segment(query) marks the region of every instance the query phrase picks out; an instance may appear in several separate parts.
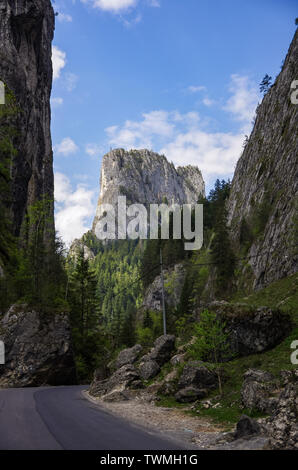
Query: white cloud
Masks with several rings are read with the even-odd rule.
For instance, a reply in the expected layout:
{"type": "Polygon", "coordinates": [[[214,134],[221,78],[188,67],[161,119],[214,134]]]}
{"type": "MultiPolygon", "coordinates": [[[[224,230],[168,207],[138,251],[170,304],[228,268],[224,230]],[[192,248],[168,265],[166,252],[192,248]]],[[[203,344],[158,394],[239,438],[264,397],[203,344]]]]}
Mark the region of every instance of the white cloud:
{"type": "Polygon", "coordinates": [[[61,142],[61,143],[54,146],[54,150],[59,154],[61,154],[65,156],[76,153],[78,151],[78,147],[75,143],[70,137],[65,137],[61,142]]]}
{"type": "Polygon", "coordinates": [[[68,14],[64,13],[58,11],[58,15],[57,17],[59,22],[72,22],[72,16],[68,14]]]}
{"type": "Polygon", "coordinates": [[[148,2],[149,6],[154,7],[159,7],[161,6],[159,1],[157,0],[148,0],[148,2]]]}
{"type": "Polygon", "coordinates": [[[92,157],[98,156],[104,152],[102,145],[94,143],[88,143],[85,148],[85,150],[88,155],[92,157]]]}
{"type": "Polygon", "coordinates": [[[207,181],[213,178],[231,174],[240,155],[244,136],[241,132],[233,134],[232,133],[208,132],[205,128],[205,124],[201,121],[197,112],[191,112],[184,114],[159,110],[144,114],[142,120],[138,122],[127,120],[123,126],[112,126],[106,130],[110,144],[128,149],[133,148],[152,148],[154,142],[154,147],[176,165],[198,165],[207,181]]]}
{"type": "Polygon", "coordinates": [[[77,185],[75,191],[71,186],[70,181],[65,174],[59,173],[55,173],[55,196],[56,204],[55,221],[57,230],[64,241],[69,245],[75,238],[79,238],[90,229],[90,218],[94,216],[96,207],[95,200],[95,190],[91,190],[81,184],[77,185]]]}
{"type": "Polygon", "coordinates": [[[253,118],[258,101],[259,97],[258,93],[257,88],[254,83],[251,82],[247,76],[241,76],[237,74],[233,74],[231,77],[231,83],[229,89],[232,95],[224,107],[224,110],[232,113],[238,121],[249,123],[253,118]]]}
{"type": "Polygon", "coordinates": [[[109,11],[113,13],[118,13],[128,9],[137,5],[138,0],[82,0],[83,3],[91,3],[94,8],[97,8],[105,11],[109,11]]]}
{"type": "Polygon", "coordinates": [[[159,110],[148,113],[144,113],[142,121],[139,122],[127,120],[122,127],[120,126],[112,126],[105,129],[108,136],[110,145],[128,148],[151,148],[153,139],[155,137],[159,138],[164,137],[171,137],[174,130],[174,123],[170,122],[169,115],[174,113],[169,113],[166,111],[159,110]]]}
{"type": "Polygon", "coordinates": [[[76,74],[72,73],[66,73],[64,77],[64,85],[66,89],[68,92],[72,92],[76,87],[78,81],[78,77],[76,74]]]}
{"type": "Polygon", "coordinates": [[[206,91],[206,87],[204,86],[189,86],[187,89],[188,91],[192,93],[196,93],[202,91],[206,91]]]}
{"type": "Polygon", "coordinates": [[[66,53],[61,50],[56,46],[52,46],[52,54],[53,74],[53,78],[54,80],[59,78],[61,73],[61,70],[65,67],[66,63],[66,53]]]}
{"type": "Polygon", "coordinates": [[[63,98],[59,97],[54,97],[52,98],[51,99],[51,103],[52,107],[58,107],[62,105],[63,103],[63,98]]]}
{"type": "Polygon", "coordinates": [[[209,107],[213,106],[216,102],[215,100],[210,99],[207,97],[205,97],[202,101],[205,106],[209,107]]]}
{"type": "Polygon", "coordinates": [[[242,133],[237,134],[223,133],[212,133],[197,128],[186,132],[178,133],[174,140],[163,147],[160,152],[165,154],[169,160],[173,161],[175,165],[183,166],[188,164],[197,165],[201,170],[206,181],[209,182],[218,177],[224,177],[233,173],[235,165],[240,155],[244,136],[242,133]]]}

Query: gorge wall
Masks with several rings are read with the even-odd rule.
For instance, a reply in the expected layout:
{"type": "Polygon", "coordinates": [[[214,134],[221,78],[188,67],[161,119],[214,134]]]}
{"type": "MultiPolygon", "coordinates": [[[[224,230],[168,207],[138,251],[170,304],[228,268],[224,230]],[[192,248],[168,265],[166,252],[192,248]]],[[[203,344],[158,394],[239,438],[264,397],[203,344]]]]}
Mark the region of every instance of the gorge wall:
{"type": "Polygon", "coordinates": [[[298,32],[296,31],[280,73],[257,109],[255,124],[253,130],[235,170],[228,206],[229,222],[233,244],[238,248],[238,252],[246,257],[248,261],[242,264],[240,276],[248,286],[258,289],[274,281],[291,274],[297,271],[297,242],[298,178],[297,137],[298,105],[291,102],[291,83],[298,78],[298,32]]]}
{"type": "Polygon", "coordinates": [[[0,0],[0,78],[14,95],[19,112],[15,118],[13,124],[17,130],[13,143],[16,152],[11,156],[10,171],[10,192],[9,211],[14,235],[26,239],[26,235],[22,227],[28,208],[38,200],[45,198],[50,199],[45,236],[45,242],[52,242],[54,235],[53,202],[53,182],[52,147],[50,131],[50,97],[52,82],[51,46],[54,30],[54,13],[50,0],[0,0]]]}

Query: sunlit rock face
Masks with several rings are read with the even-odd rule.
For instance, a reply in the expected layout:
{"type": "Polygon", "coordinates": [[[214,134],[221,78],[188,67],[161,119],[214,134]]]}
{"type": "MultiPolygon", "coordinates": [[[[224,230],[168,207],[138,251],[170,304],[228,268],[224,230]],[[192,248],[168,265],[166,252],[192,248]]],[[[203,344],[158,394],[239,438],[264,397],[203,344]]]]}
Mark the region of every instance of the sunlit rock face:
{"type": "Polygon", "coordinates": [[[100,217],[102,204],[113,204],[116,208],[119,195],[126,196],[128,205],[134,203],[146,204],[167,202],[169,204],[175,203],[179,204],[196,203],[200,195],[205,195],[205,184],[200,170],[194,166],[188,166],[175,168],[174,163],[169,163],[165,156],[153,152],[148,150],[134,150],[126,151],[122,149],[115,149],[106,154],[103,158],[100,179],[100,194],[96,214],[93,225],[93,231],[100,217]]]}
{"type": "Polygon", "coordinates": [[[248,248],[247,255],[249,262],[244,264],[238,278],[245,285],[245,278],[255,290],[272,282],[297,271],[298,209],[298,157],[297,153],[298,145],[297,137],[298,105],[291,102],[291,96],[294,90],[291,86],[292,82],[298,79],[298,32],[296,31],[283,66],[281,72],[257,109],[254,128],[235,170],[228,207],[229,222],[231,229],[231,234],[235,247],[248,248]]]}

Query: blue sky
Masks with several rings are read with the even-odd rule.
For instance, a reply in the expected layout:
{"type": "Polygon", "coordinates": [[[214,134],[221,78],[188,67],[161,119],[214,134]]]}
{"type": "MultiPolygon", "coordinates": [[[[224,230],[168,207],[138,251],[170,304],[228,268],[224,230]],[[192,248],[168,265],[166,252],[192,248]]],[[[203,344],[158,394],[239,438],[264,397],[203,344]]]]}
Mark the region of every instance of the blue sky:
{"type": "Polygon", "coordinates": [[[56,226],[66,243],[80,236],[91,227],[99,191],[99,175],[102,156],[111,148],[148,148],[164,154],[177,165],[193,164],[200,168],[209,191],[217,177],[222,178],[232,177],[236,162],[240,155],[244,136],[249,133],[256,106],[260,99],[258,85],[266,73],[276,78],[295,30],[294,22],[297,12],[295,0],[57,0],[52,4],[58,13],[53,48],[54,79],[52,97],[52,135],[54,150],[56,214],[56,226]]]}

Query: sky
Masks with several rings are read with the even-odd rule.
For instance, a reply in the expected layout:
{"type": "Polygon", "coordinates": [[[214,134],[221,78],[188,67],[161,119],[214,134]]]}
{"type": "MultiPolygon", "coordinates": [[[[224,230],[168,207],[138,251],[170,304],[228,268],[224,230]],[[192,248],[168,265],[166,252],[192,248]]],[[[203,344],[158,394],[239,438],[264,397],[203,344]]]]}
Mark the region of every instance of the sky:
{"type": "Polygon", "coordinates": [[[56,14],[56,26],[52,52],[53,67],[52,114],[52,135],[54,155],[56,228],[67,245],[91,228],[99,193],[100,166],[103,155],[113,148],[147,148],[163,154],[177,166],[192,164],[201,168],[208,193],[217,178],[223,179],[232,178],[236,163],[242,152],[245,136],[250,134],[256,107],[262,98],[259,92],[259,84],[266,73],[275,78],[279,72],[295,30],[296,0],[52,0],[56,14]]]}

